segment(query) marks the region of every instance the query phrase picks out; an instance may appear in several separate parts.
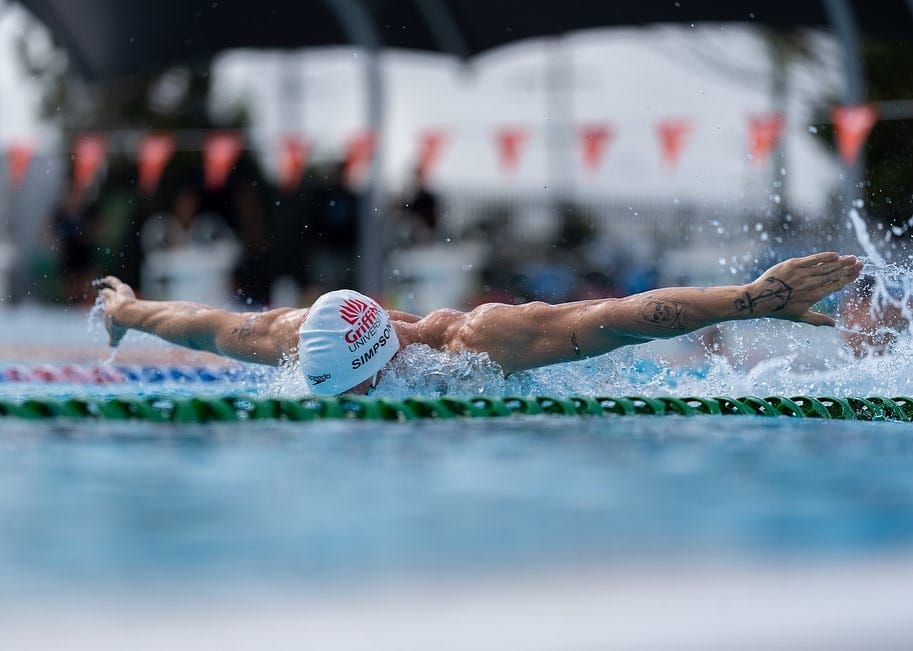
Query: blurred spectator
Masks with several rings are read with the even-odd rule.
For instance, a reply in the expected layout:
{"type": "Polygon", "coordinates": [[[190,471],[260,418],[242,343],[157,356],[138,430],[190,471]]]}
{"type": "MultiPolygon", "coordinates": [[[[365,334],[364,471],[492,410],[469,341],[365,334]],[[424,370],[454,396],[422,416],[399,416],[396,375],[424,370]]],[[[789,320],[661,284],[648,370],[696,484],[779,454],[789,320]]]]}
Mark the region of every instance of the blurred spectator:
{"type": "Polygon", "coordinates": [[[337,163],[327,176],[325,185],[317,191],[315,211],[312,216],[310,232],[310,244],[311,282],[326,290],[342,288],[354,288],[359,228],[360,197],[348,186],[345,163],[337,163]]]}
{"type": "Polygon", "coordinates": [[[171,212],[155,214],[146,221],[141,232],[141,244],[145,258],[142,267],[142,291],[151,298],[194,300],[216,304],[226,304],[230,294],[230,275],[238,261],[240,249],[237,239],[224,219],[215,213],[202,211],[203,199],[202,187],[194,178],[181,184],[176,193],[171,212]]]}
{"type": "Polygon", "coordinates": [[[56,253],[60,279],[59,298],[67,303],[74,304],[90,302],[89,289],[91,281],[97,274],[95,259],[97,244],[93,238],[95,231],[96,207],[90,203],[85,190],[71,183],[61,201],[55,208],[49,223],[50,249],[56,253]]]}
{"type": "Polygon", "coordinates": [[[269,213],[269,237],[268,241],[271,285],[271,303],[275,305],[298,305],[301,300],[301,291],[311,283],[310,268],[313,224],[309,223],[317,205],[319,188],[317,175],[312,168],[304,174],[300,186],[290,191],[282,191],[279,199],[269,213]],[[277,290],[284,290],[284,296],[272,296],[277,290]]]}
{"type": "MultiPolygon", "coordinates": [[[[269,304],[272,278],[269,251],[270,234],[268,230],[266,208],[256,180],[245,178],[233,186],[231,193],[231,205],[234,215],[234,221],[241,243],[241,259],[234,271],[234,283],[236,290],[236,298],[247,305],[265,306],[269,304]]],[[[277,233],[277,237],[283,237],[285,233],[277,233]]]]}
{"type": "Polygon", "coordinates": [[[498,303],[513,304],[525,302],[526,299],[522,296],[522,290],[517,287],[521,284],[519,277],[511,274],[506,270],[508,265],[491,262],[483,266],[480,275],[480,290],[466,301],[468,309],[487,303],[498,303]]]}
{"type": "Polygon", "coordinates": [[[403,222],[406,243],[419,244],[431,242],[437,239],[440,225],[439,201],[436,195],[426,185],[424,175],[420,169],[416,168],[414,175],[414,185],[410,195],[403,204],[399,213],[403,222]]]}
{"type": "Polygon", "coordinates": [[[554,245],[546,245],[539,253],[531,255],[526,263],[521,267],[521,271],[526,280],[525,284],[527,292],[531,299],[552,303],[563,302],[569,299],[575,288],[575,274],[566,253],[554,245]]]}
{"type": "Polygon", "coordinates": [[[600,271],[587,271],[578,275],[575,291],[573,296],[574,300],[585,300],[618,297],[621,295],[613,279],[608,275],[600,271]]]}
{"type": "Polygon", "coordinates": [[[99,191],[93,239],[97,242],[96,261],[99,275],[115,274],[126,282],[139,283],[139,251],[137,226],[136,175],[135,167],[124,160],[115,160],[110,163],[106,177],[99,191]]]}

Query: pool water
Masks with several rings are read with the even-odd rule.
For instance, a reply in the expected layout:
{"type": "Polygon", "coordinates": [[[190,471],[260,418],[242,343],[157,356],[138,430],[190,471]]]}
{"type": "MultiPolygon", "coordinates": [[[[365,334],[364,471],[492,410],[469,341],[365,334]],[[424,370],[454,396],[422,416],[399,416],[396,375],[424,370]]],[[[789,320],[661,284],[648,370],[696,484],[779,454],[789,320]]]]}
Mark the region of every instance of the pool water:
{"type": "Polygon", "coordinates": [[[289,587],[410,575],[458,575],[464,572],[582,563],[618,564],[662,558],[845,559],[913,549],[913,429],[899,423],[821,422],[753,417],[535,417],[457,422],[379,423],[356,422],[268,423],[174,427],[139,423],[3,423],[0,456],[0,595],[43,587],[193,586],[267,583],[289,587]]]}

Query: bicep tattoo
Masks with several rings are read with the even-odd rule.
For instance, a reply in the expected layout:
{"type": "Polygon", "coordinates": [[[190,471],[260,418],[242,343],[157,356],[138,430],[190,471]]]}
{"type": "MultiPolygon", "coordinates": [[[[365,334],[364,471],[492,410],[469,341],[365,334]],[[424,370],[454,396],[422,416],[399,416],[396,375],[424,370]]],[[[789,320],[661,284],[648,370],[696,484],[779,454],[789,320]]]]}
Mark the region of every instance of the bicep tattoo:
{"type": "Polygon", "coordinates": [[[780,279],[775,277],[770,277],[765,281],[770,287],[760,292],[755,296],[751,296],[749,292],[745,292],[744,296],[737,299],[733,302],[734,309],[738,312],[744,312],[753,313],[756,306],[762,301],[771,300],[776,301],[772,311],[779,311],[785,308],[790,300],[793,289],[786,283],[780,279]]]}
{"type": "Polygon", "coordinates": [[[640,312],[639,321],[642,323],[666,330],[687,330],[684,322],[685,316],[685,304],[679,302],[664,300],[654,300],[647,302],[640,312]]]}

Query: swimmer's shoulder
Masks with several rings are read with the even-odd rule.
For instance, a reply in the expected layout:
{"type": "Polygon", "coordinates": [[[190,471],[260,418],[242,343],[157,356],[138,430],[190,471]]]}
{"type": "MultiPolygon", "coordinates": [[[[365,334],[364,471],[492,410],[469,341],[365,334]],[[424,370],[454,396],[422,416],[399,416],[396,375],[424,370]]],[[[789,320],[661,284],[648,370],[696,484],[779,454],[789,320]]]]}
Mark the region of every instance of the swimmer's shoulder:
{"type": "Polygon", "coordinates": [[[465,323],[467,316],[465,312],[448,308],[443,308],[431,312],[427,315],[403,326],[409,334],[407,338],[410,342],[423,343],[435,348],[447,348],[456,331],[465,323]]]}

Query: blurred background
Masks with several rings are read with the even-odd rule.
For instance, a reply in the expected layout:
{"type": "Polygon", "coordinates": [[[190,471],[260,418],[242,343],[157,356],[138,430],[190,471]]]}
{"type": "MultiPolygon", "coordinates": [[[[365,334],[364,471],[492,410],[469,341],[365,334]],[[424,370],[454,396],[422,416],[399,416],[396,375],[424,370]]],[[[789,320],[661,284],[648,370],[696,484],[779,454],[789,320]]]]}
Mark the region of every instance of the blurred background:
{"type": "MultiPolygon", "coordinates": [[[[913,223],[913,0],[714,1],[572,0],[0,0],[0,401],[158,395],[157,401],[246,391],[244,383],[184,384],[183,369],[216,363],[138,336],[113,357],[100,329],[87,331],[92,278],[115,273],[148,298],[194,300],[242,310],[308,304],[323,291],[351,286],[404,310],[619,296],[669,284],[739,283],[777,259],[824,249],[868,254],[874,275],[853,301],[829,305],[844,321],[835,329],[758,322],[507,378],[482,358],[405,350],[378,390],[386,395],[912,395],[913,317],[907,243],[913,223]],[[91,370],[138,369],[178,371],[174,383],[93,384],[91,370]],[[894,300],[876,315],[876,293],[894,300]]],[[[913,445],[908,424],[738,417],[531,418],[377,423],[359,420],[198,424],[3,419],[0,440],[0,648],[427,649],[812,649],[912,647],[913,445]]],[[[301,396],[301,379],[294,368],[253,377],[252,396],[301,396]]]]}
{"type": "Polygon", "coordinates": [[[348,285],[379,297],[391,306],[422,312],[442,306],[469,307],[482,301],[566,300],[633,293],[661,285],[737,281],[776,258],[823,248],[859,252],[848,228],[847,210],[859,210],[890,257],[910,227],[913,169],[909,164],[913,110],[913,5],[905,0],[731,3],[696,2],[449,2],[445,0],[199,1],[124,3],[102,0],[3,0],[0,4],[0,223],[0,300],[5,304],[91,305],[90,279],[115,273],[150,298],[191,299],[228,306],[306,305],[320,292],[348,285]]]}

